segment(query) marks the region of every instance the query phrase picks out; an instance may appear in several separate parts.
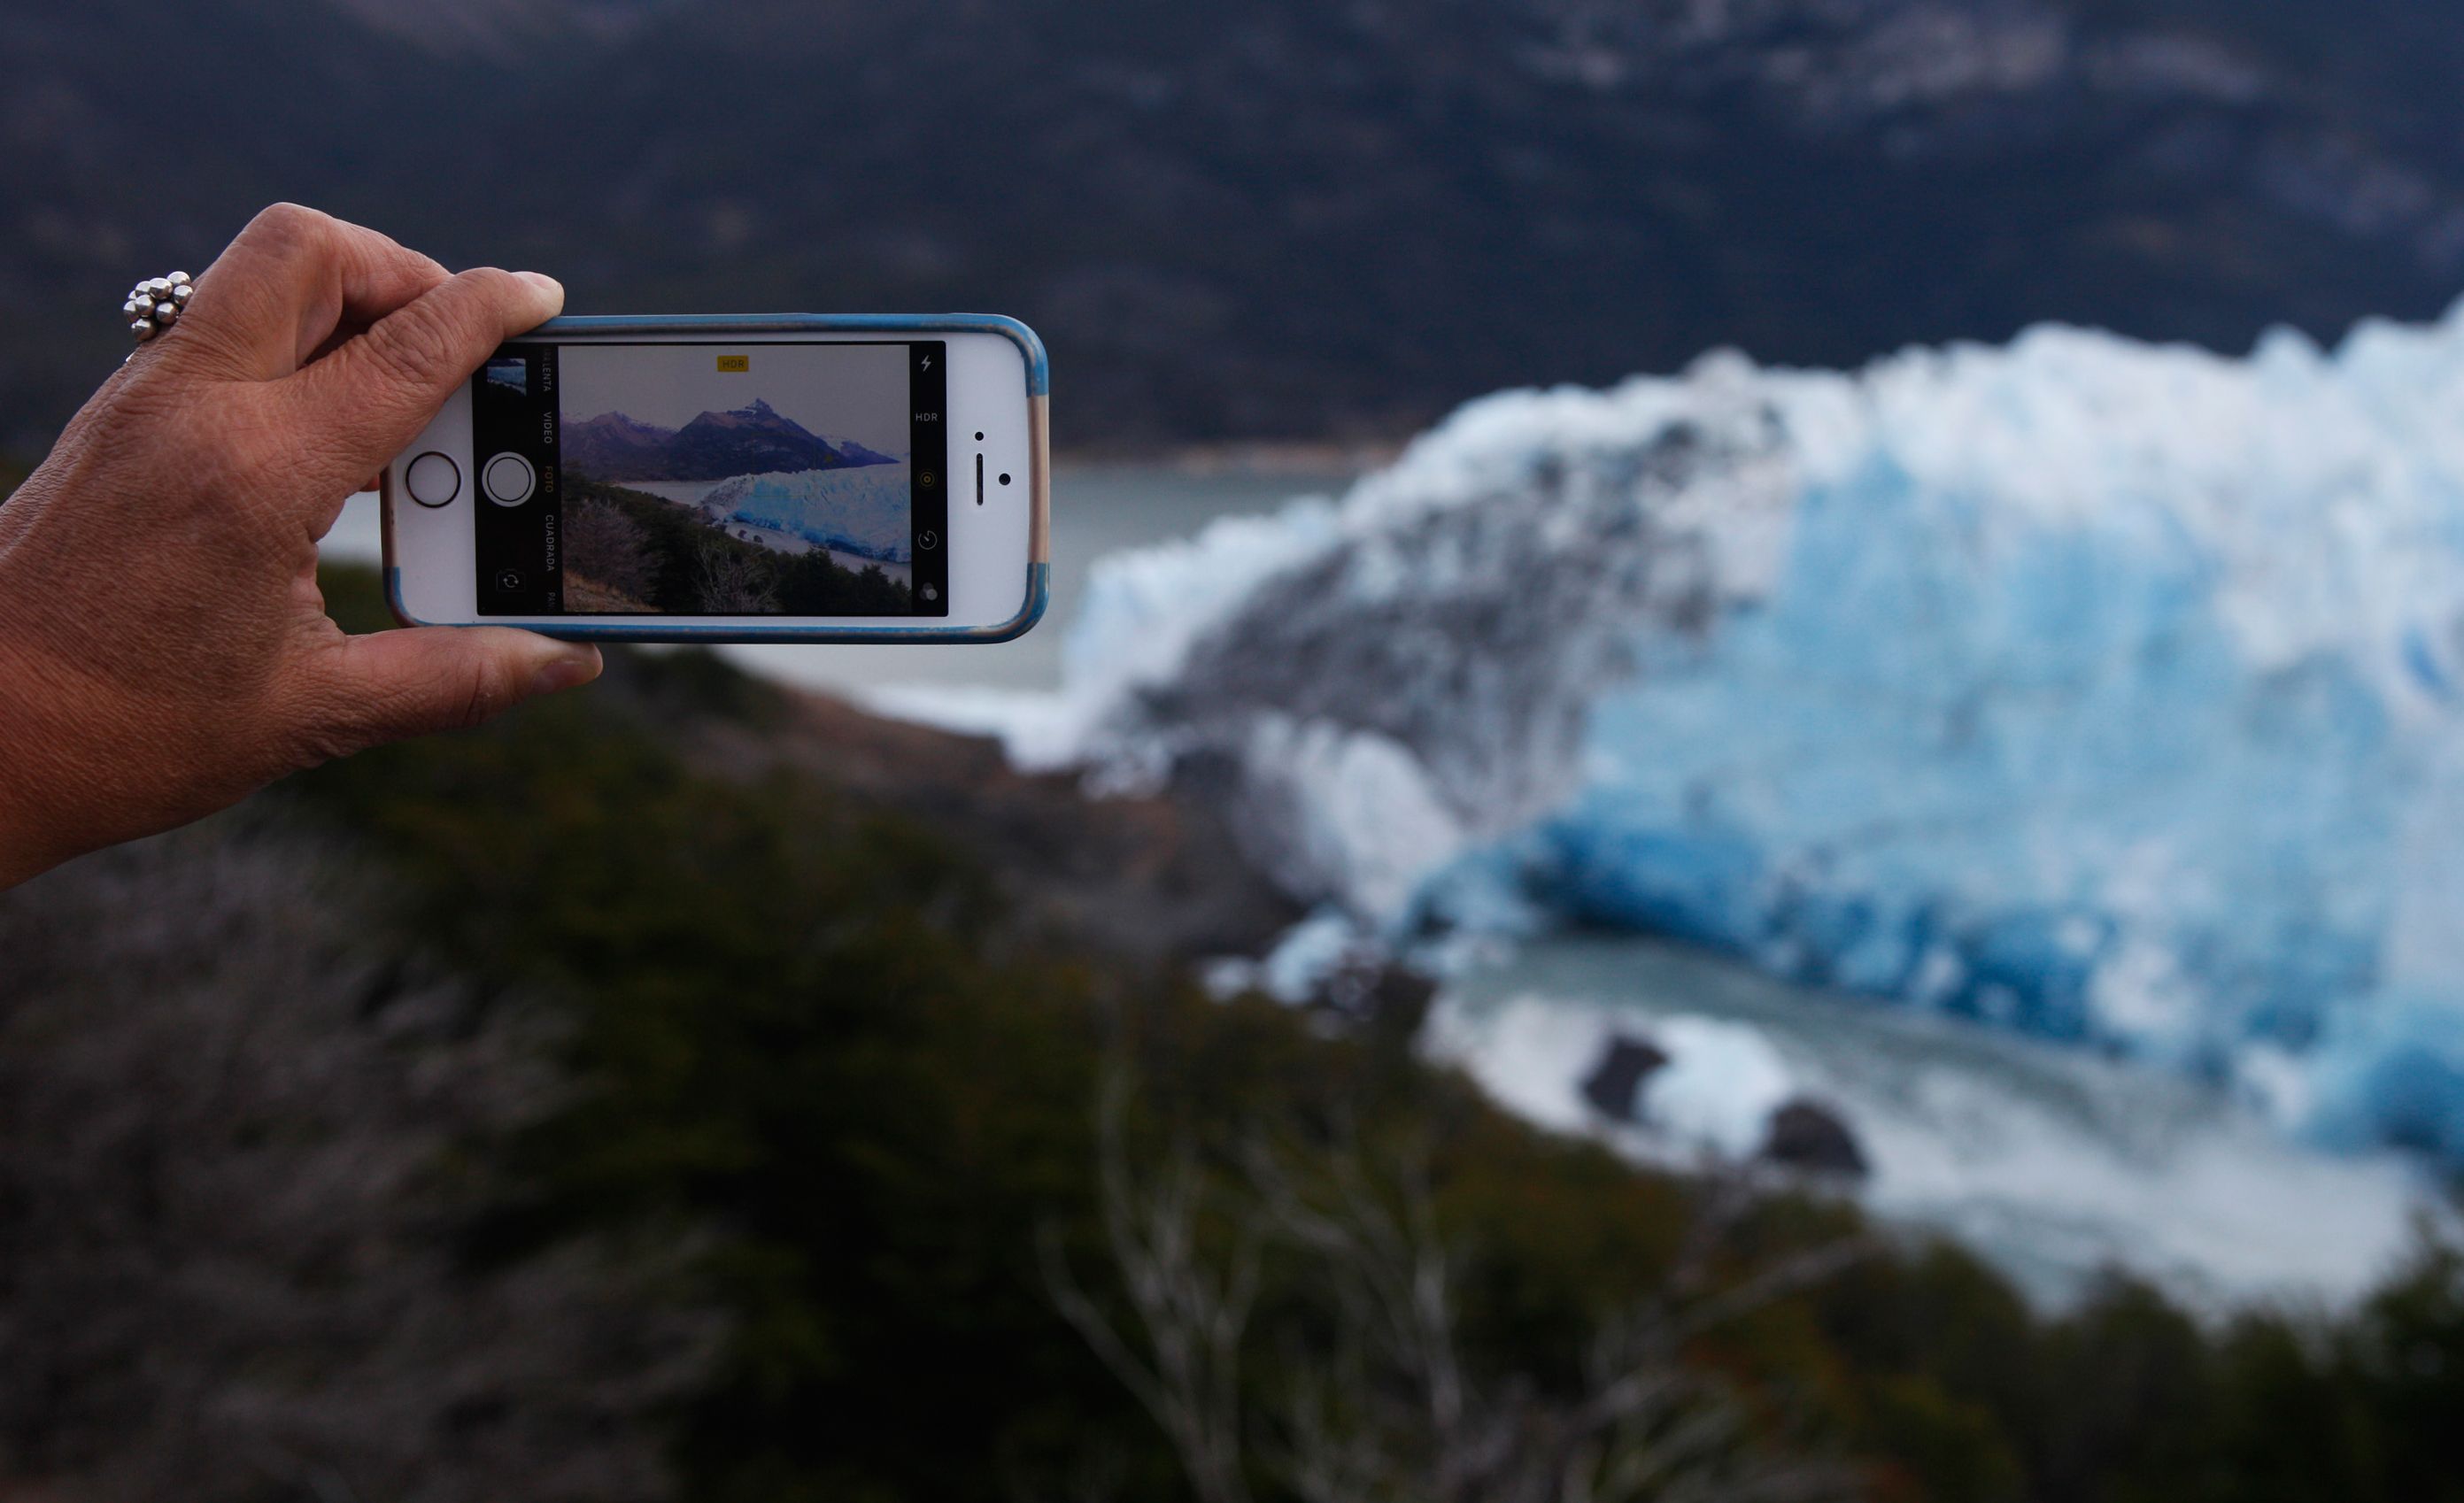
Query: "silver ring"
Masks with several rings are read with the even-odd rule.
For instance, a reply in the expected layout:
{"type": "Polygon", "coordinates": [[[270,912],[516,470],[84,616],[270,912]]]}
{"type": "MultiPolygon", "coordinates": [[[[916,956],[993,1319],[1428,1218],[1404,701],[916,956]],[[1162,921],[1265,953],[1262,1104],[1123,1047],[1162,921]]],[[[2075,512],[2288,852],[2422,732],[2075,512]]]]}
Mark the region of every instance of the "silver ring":
{"type": "Polygon", "coordinates": [[[194,292],[191,276],[185,272],[174,272],[165,276],[140,281],[123,303],[123,313],[133,320],[128,327],[137,343],[143,344],[173,327],[194,292]]]}

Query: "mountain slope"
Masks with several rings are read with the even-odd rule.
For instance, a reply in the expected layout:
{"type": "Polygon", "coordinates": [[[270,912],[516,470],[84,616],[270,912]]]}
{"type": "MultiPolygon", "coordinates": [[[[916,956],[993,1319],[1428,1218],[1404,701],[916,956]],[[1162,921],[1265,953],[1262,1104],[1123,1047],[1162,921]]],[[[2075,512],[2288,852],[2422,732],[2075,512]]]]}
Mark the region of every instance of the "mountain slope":
{"type": "Polygon", "coordinates": [[[525,262],[560,272],[582,311],[993,307],[1028,317],[1053,346],[1068,443],[1397,430],[1495,386],[1667,369],[1724,342],[1782,362],[1843,365],[1911,340],[2000,337],[2047,317],[2238,350],[2274,320],[2333,335],[2362,314],[2429,315],[2464,284],[2464,19],[2429,0],[1744,0],[1605,6],[1572,0],[1265,0],[1191,12],[1107,0],[1023,0],[1003,7],[693,0],[654,5],[473,0],[370,28],[357,0],[250,0],[205,27],[153,0],[0,18],[18,88],[1,111],[0,192],[19,210],[0,232],[0,289],[26,316],[0,338],[0,388],[17,443],[42,435],[107,367],[115,334],[101,309],[131,275],[193,262],[267,198],[299,197],[389,228],[451,260],[525,262]],[[200,33],[180,70],[129,70],[122,42],[181,19],[200,33]],[[113,169],[178,137],[182,168],[129,194],[113,169]]]}

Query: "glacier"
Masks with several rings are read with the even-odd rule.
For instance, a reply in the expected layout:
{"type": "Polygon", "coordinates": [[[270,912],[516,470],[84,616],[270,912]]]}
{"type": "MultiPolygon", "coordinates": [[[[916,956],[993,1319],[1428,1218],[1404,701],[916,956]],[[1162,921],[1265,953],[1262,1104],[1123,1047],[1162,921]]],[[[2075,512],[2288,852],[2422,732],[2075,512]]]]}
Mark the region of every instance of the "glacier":
{"type": "Polygon", "coordinates": [[[1706,946],[1782,977],[2148,1060],[2224,1086],[2311,1140],[2354,1149],[2394,1144],[2464,1164],[2464,307],[2434,327],[2362,326],[2334,350],[2278,332],[2242,359],[2050,326],[1997,346],[1916,349],[1847,374],[1762,368],[1732,353],[1606,390],[1513,391],[1471,403],[1342,497],[1218,525],[1189,542],[1097,561],[1056,700],[1016,722],[1012,755],[1125,789],[1177,779],[1224,802],[1255,859],[1295,895],[1406,947],[1455,935],[1606,925],[1706,946]]]}
{"type": "Polygon", "coordinates": [[[798,537],[817,546],[885,562],[905,563],[912,561],[912,516],[908,464],[901,462],[845,468],[736,476],[716,484],[701,500],[704,511],[798,537]]]}

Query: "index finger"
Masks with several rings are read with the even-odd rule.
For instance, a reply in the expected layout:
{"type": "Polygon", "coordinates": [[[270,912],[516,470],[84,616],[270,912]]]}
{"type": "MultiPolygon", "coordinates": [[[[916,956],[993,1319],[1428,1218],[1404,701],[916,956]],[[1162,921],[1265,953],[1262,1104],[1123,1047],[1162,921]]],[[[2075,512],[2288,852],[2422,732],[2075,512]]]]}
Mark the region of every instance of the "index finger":
{"type": "Polygon", "coordinates": [[[281,203],[260,211],[201,276],[181,320],[178,338],[161,346],[165,354],[219,365],[228,376],[255,381],[276,380],[297,370],[345,323],[370,324],[445,282],[449,273],[439,263],[378,232],[299,206],[281,203]]]}
{"type": "Polygon", "coordinates": [[[451,396],[503,341],[553,317],[562,304],[562,287],[542,274],[482,268],[450,276],[289,378],[295,422],[313,440],[302,447],[314,493],[342,496],[410,444],[451,396]]]}

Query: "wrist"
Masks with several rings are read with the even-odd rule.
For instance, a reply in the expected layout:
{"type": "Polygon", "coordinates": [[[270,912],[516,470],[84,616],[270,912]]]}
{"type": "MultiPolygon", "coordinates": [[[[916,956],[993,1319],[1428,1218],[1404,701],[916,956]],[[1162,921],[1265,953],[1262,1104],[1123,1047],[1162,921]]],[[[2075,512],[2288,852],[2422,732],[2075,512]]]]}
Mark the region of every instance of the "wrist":
{"type": "Polygon", "coordinates": [[[63,798],[54,774],[60,748],[44,708],[49,699],[36,673],[0,639],[0,891],[15,885],[77,854],[60,828],[63,798]]]}

